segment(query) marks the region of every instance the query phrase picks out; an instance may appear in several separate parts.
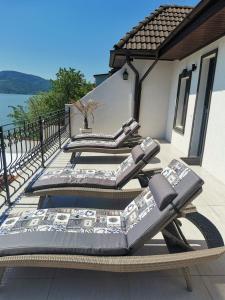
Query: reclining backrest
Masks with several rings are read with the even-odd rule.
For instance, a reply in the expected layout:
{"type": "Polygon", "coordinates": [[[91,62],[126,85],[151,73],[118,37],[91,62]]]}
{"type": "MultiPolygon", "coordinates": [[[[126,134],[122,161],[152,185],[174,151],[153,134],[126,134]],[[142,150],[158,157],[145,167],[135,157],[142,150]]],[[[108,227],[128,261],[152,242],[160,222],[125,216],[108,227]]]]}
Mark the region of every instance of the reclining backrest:
{"type": "Polygon", "coordinates": [[[134,251],[139,248],[145,243],[147,239],[151,238],[160,231],[177,216],[180,210],[186,206],[191,201],[202,191],[203,180],[194,172],[182,163],[174,159],[167,168],[165,168],[161,174],[154,175],[149,182],[149,186],[126,207],[122,214],[122,216],[126,225],[127,243],[130,251],[134,251]]]}
{"type": "Polygon", "coordinates": [[[116,171],[116,184],[117,188],[119,188],[123,186],[133,177],[140,172],[140,171],[150,160],[153,157],[159,152],[160,148],[159,144],[153,140],[149,137],[147,137],[141,144],[136,146],[132,149],[131,153],[120,165],[116,171]]]}
{"type": "Polygon", "coordinates": [[[129,137],[139,129],[140,125],[135,121],[129,126],[124,127],[123,132],[119,137],[118,136],[116,140],[115,140],[118,147],[122,144],[128,139],[129,139],[129,137]]]}
{"type": "Polygon", "coordinates": [[[114,134],[113,138],[116,139],[124,132],[124,128],[128,127],[129,126],[134,122],[135,122],[134,118],[131,118],[122,124],[121,128],[118,129],[114,134]]]}

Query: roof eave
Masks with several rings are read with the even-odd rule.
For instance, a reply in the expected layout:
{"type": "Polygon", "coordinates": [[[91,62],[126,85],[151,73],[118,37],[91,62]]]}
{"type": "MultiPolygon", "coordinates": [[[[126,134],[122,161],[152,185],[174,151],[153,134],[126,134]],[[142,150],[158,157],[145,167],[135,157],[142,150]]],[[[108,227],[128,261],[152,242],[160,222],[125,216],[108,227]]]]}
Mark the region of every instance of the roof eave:
{"type": "MultiPolygon", "coordinates": [[[[171,49],[175,49],[179,44],[182,41],[190,35],[197,29],[201,27],[202,24],[207,23],[210,19],[215,14],[219,11],[225,6],[224,1],[217,0],[217,1],[208,0],[206,1],[201,1],[196,7],[190,15],[179,25],[168,39],[160,46],[159,53],[160,57],[167,59],[182,59],[193,53],[206,46],[217,39],[219,37],[213,37],[216,29],[211,32],[212,39],[203,40],[206,42],[197,47],[194,42],[190,50],[186,51],[187,53],[183,50],[183,54],[171,56],[171,49]]],[[[225,29],[224,32],[225,35],[225,29]]]]}
{"type": "Polygon", "coordinates": [[[196,6],[190,13],[178,26],[160,46],[159,49],[159,53],[161,53],[161,50],[183,29],[189,24],[190,24],[193,19],[202,12],[202,10],[206,8],[209,4],[213,2],[212,0],[201,0],[196,6]]]}
{"type": "Polygon", "coordinates": [[[126,61],[126,57],[128,57],[132,59],[155,59],[155,58],[158,54],[158,49],[154,50],[137,50],[119,49],[115,49],[110,51],[110,59],[109,66],[112,68],[117,67],[115,68],[122,67],[122,65],[118,66],[118,64],[116,64],[117,57],[121,57],[123,56],[126,61]]]}

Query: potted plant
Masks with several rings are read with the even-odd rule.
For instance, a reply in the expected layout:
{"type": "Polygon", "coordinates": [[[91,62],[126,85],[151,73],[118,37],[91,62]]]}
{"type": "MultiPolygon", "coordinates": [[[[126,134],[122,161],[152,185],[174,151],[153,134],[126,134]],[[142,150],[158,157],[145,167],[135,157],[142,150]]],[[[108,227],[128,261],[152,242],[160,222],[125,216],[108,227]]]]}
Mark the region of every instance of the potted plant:
{"type": "Polygon", "coordinates": [[[94,111],[98,109],[100,105],[100,103],[94,100],[90,99],[86,101],[82,100],[74,101],[73,104],[82,115],[83,117],[84,122],[83,124],[83,128],[80,128],[80,132],[83,133],[90,133],[92,132],[92,128],[89,128],[89,119],[91,116],[93,124],[94,122],[94,111]]]}

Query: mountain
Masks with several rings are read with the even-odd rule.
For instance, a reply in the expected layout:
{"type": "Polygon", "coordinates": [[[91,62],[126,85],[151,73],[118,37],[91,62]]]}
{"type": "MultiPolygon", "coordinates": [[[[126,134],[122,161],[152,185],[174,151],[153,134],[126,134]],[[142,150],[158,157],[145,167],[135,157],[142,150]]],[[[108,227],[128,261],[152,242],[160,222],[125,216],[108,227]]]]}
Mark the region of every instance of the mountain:
{"type": "Polygon", "coordinates": [[[15,71],[0,71],[0,93],[11,94],[24,94],[31,95],[39,93],[37,92],[42,92],[47,91],[50,89],[51,85],[50,81],[40,77],[15,71]]]}

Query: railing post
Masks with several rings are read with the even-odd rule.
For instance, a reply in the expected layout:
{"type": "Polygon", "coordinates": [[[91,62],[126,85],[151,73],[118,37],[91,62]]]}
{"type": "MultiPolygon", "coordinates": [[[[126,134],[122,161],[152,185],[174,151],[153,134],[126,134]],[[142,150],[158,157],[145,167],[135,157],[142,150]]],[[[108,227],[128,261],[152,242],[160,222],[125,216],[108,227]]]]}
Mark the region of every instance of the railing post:
{"type": "Polygon", "coordinates": [[[8,179],[7,164],[6,159],[5,146],[4,139],[3,128],[4,127],[0,126],[0,141],[2,157],[3,169],[3,178],[5,187],[6,195],[6,201],[8,205],[11,205],[10,199],[9,184],[8,179]]]}
{"type": "Polygon", "coordinates": [[[70,139],[72,135],[71,130],[71,109],[69,106],[68,111],[69,125],[69,137],[70,139]]]}
{"type": "Polygon", "coordinates": [[[60,124],[61,126],[61,121],[60,110],[58,113],[58,130],[59,144],[59,149],[61,149],[61,129],[60,124]]]}
{"type": "Polygon", "coordinates": [[[44,148],[43,133],[43,123],[42,118],[43,117],[39,116],[39,134],[40,142],[41,158],[41,164],[43,168],[45,168],[44,159],[44,148]]]}

